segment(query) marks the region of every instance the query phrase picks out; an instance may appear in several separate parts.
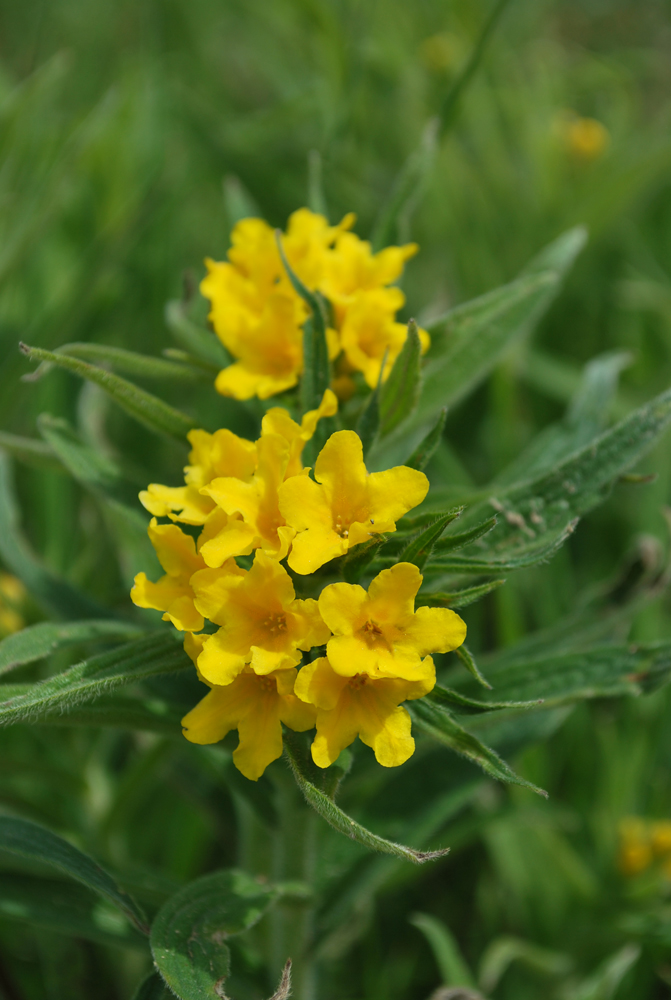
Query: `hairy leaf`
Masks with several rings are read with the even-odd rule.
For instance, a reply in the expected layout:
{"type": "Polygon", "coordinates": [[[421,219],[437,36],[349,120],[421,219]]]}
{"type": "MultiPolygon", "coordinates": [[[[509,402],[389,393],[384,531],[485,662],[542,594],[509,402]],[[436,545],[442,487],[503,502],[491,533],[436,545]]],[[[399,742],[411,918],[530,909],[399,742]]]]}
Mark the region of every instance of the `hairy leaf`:
{"type": "Polygon", "coordinates": [[[505,579],[496,579],[483,584],[451,592],[420,593],[417,598],[417,605],[442,606],[453,608],[459,608],[467,606],[496,589],[505,583],[505,579]]]}
{"type": "Polygon", "coordinates": [[[371,850],[393,855],[418,864],[440,857],[448,853],[449,849],[430,852],[424,852],[390,841],[371,832],[352,819],[337,806],[330,797],[318,788],[308,779],[299,745],[291,733],[285,733],[285,752],[296,781],[308,804],[328,823],[335,829],[371,850]]]}
{"type": "Polygon", "coordinates": [[[122,348],[94,343],[71,343],[59,347],[56,353],[100,364],[107,364],[117,370],[129,375],[141,378],[173,380],[191,382],[210,378],[205,369],[162,358],[145,355],[122,348]]]}
{"type": "Polygon", "coordinates": [[[0,850],[18,857],[40,862],[61,871],[111,902],[143,933],[148,933],[144,915],[130,896],[121,889],[112,876],[87,855],[53,832],[33,822],[12,816],[0,816],[0,850]]]}
{"type": "Polygon", "coordinates": [[[427,434],[415,449],[411,455],[403,464],[408,467],[416,469],[420,471],[424,471],[433,457],[441,442],[445,426],[447,415],[447,408],[444,407],[435,425],[427,434]]]}
{"type": "Polygon", "coordinates": [[[153,431],[157,431],[182,441],[195,424],[193,420],[160,399],[121,377],[76,358],[21,344],[21,350],[32,361],[47,362],[67,370],[98,385],[122,408],[130,415],[153,431]]]}
{"type": "Polygon", "coordinates": [[[546,797],[547,793],[517,775],[510,767],[492,748],[487,746],[457,723],[453,717],[442,705],[424,699],[408,703],[407,707],[417,727],[454,751],[476,763],[486,774],[502,782],[518,784],[546,797]]]}
{"type": "Polygon", "coordinates": [[[479,714],[492,710],[515,709],[524,709],[536,707],[542,703],[542,698],[531,701],[516,702],[510,701],[499,702],[491,701],[481,701],[469,698],[452,689],[436,685],[427,696],[428,700],[436,704],[444,706],[448,709],[453,709],[463,714],[479,714]]]}
{"type": "Polygon", "coordinates": [[[224,995],[223,985],[230,971],[230,954],[225,940],[250,928],[260,919],[277,896],[277,890],[265,883],[261,883],[242,871],[230,869],[203,876],[188,884],[165,903],[153,922],[150,941],[154,961],[168,987],[183,1000],[202,1000],[209,997],[218,1000],[224,995]]]}
{"type": "Polygon", "coordinates": [[[133,997],[133,1000],[170,1000],[175,995],[167,989],[164,981],[158,972],[153,972],[143,980],[133,997]]]}
{"type": "Polygon", "coordinates": [[[414,411],[419,397],[421,385],[421,344],[415,320],[410,320],[408,324],[408,333],[405,343],[380,391],[379,409],[380,413],[380,434],[384,437],[392,431],[414,411]]]}
{"type": "Polygon", "coordinates": [[[25,694],[0,701],[0,726],[23,721],[37,722],[55,711],[66,711],[70,707],[93,699],[118,687],[161,674],[174,672],[191,666],[191,662],[171,632],[159,632],[127,644],[113,651],[97,655],[70,668],[62,673],[35,684],[25,694]]]}
{"type": "Polygon", "coordinates": [[[448,511],[425,529],[402,550],[399,556],[399,561],[413,563],[421,571],[430,557],[440,537],[447,526],[455,517],[454,511],[448,511]]]}
{"type": "Polygon", "coordinates": [[[30,626],[8,636],[0,641],[0,674],[5,674],[16,668],[47,656],[61,648],[82,643],[119,639],[128,639],[140,636],[144,631],[135,624],[107,619],[97,620],[89,619],[82,621],[65,623],[43,622],[30,626]]]}
{"type": "Polygon", "coordinates": [[[473,528],[463,532],[444,536],[437,541],[434,548],[435,554],[442,554],[446,552],[453,551],[463,548],[487,534],[495,528],[497,523],[497,517],[495,515],[473,528]]]}

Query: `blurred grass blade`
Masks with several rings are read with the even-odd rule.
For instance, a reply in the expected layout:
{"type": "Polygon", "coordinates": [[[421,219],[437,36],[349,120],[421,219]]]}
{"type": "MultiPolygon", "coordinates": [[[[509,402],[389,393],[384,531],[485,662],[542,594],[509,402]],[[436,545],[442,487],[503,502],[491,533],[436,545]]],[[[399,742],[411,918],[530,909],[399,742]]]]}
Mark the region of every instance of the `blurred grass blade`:
{"type": "Polygon", "coordinates": [[[439,517],[406,546],[399,555],[399,561],[413,563],[421,572],[425,565],[447,525],[455,519],[455,512],[451,510],[439,517]]]}
{"type": "Polygon", "coordinates": [[[148,933],[145,917],[131,897],[120,888],[111,875],[87,855],[53,832],[33,822],[16,817],[0,816],[0,850],[15,856],[49,865],[86,886],[113,904],[143,933],[148,933]]]}
{"type": "Polygon", "coordinates": [[[10,462],[5,455],[0,454],[0,555],[6,567],[22,581],[34,599],[45,611],[59,619],[70,620],[77,619],[114,617],[111,611],[99,605],[65,581],[45,568],[33,552],[21,531],[13,486],[10,462]]]}
{"type": "Polygon", "coordinates": [[[0,432],[0,448],[17,459],[27,464],[45,468],[53,471],[64,472],[63,468],[50,447],[44,442],[35,439],[12,434],[7,432],[0,432]]]}
{"type": "Polygon", "coordinates": [[[409,458],[402,464],[420,471],[424,471],[433,457],[441,442],[445,426],[447,415],[447,408],[444,407],[435,425],[417,447],[409,458]]]}
{"type": "Polygon", "coordinates": [[[308,189],[307,204],[311,211],[321,215],[328,220],[328,209],[323,186],[323,166],[321,153],[316,149],[311,149],[308,154],[308,189]]]}
{"type": "Polygon", "coordinates": [[[62,624],[50,622],[43,622],[25,627],[20,631],[10,635],[0,641],[0,674],[5,674],[18,667],[50,655],[59,649],[84,643],[136,638],[144,631],[135,624],[107,619],[97,620],[90,619],[62,624]]]}
{"type": "Polygon", "coordinates": [[[141,378],[173,380],[192,382],[209,377],[207,373],[190,365],[182,364],[176,361],[141,354],[122,348],[94,343],[74,343],[61,346],[56,353],[100,364],[108,364],[113,368],[126,374],[141,378]]]}
{"type": "Polygon", "coordinates": [[[294,272],[285,255],[280,230],[276,230],[276,240],[279,253],[285,270],[296,293],[301,297],[311,310],[311,315],[304,324],[303,347],[303,373],[301,381],[300,400],[303,413],[319,408],[325,390],[330,386],[330,365],[326,335],[326,316],[324,304],[319,294],[309,290],[294,272]]]}
{"type": "Polygon", "coordinates": [[[449,712],[443,707],[425,699],[409,702],[406,706],[418,728],[455,752],[477,764],[485,773],[501,782],[517,784],[545,797],[547,793],[519,776],[510,767],[492,748],[487,746],[476,737],[459,725],[449,712]]]}
{"type": "Polygon", "coordinates": [[[641,956],[641,948],[639,944],[628,943],[607,959],[602,964],[594,974],[573,989],[567,996],[569,1000],[613,1000],[621,983],[628,972],[641,956]]]}
{"type": "Polygon", "coordinates": [[[164,981],[158,972],[153,972],[146,978],[142,982],[133,996],[132,1000],[170,1000],[174,995],[166,986],[164,981]]]}
{"type": "Polygon", "coordinates": [[[497,579],[483,584],[451,592],[419,593],[416,603],[421,605],[443,606],[453,608],[459,608],[468,606],[499,587],[505,583],[505,579],[497,579]]]}
{"type": "Polygon", "coordinates": [[[25,923],[31,927],[99,944],[134,948],[146,951],[146,937],[140,935],[118,910],[110,908],[88,889],[75,882],[37,877],[28,874],[8,872],[0,874],[0,917],[14,922],[25,923]]]}
{"type": "Polygon", "coordinates": [[[301,759],[303,755],[298,742],[290,732],[285,732],[284,745],[286,755],[297,783],[307,802],[332,827],[370,850],[392,855],[419,864],[442,856],[448,853],[449,849],[426,852],[422,852],[388,840],[378,836],[357,823],[346,814],[322,791],[309,780],[305,772],[305,762],[301,759]]]}
{"type": "Polygon", "coordinates": [[[409,917],[409,922],[423,933],[430,946],[441,976],[442,982],[445,986],[463,986],[475,988],[476,984],[474,977],[470,970],[452,933],[444,923],[435,917],[424,913],[414,913],[409,917]]]}
{"type": "Polygon", "coordinates": [[[186,303],[180,300],[171,300],[166,303],[164,316],[167,326],[177,343],[189,353],[212,367],[213,375],[230,363],[230,357],[223,346],[214,333],[201,327],[189,318],[186,303]]]}
{"type": "Polygon", "coordinates": [[[224,997],[223,985],[230,972],[230,952],[225,942],[227,938],[243,932],[257,923],[277,897],[277,890],[242,871],[230,869],[203,876],[187,884],[164,904],[153,921],[150,941],[154,963],[170,989],[182,1000],[201,1000],[205,997],[224,997]]]}
{"type": "Polygon", "coordinates": [[[487,993],[495,990],[504,974],[513,962],[518,961],[534,971],[550,977],[564,976],[572,970],[573,962],[568,955],[542,947],[516,937],[505,936],[495,939],[486,949],[480,961],[478,978],[480,988],[487,993]]]}
{"type": "Polygon", "coordinates": [[[408,333],[405,343],[380,391],[379,398],[380,422],[380,434],[384,437],[392,431],[414,411],[418,401],[421,387],[421,345],[416,322],[411,319],[408,323],[408,333]]]}
{"type": "Polygon", "coordinates": [[[195,426],[195,421],[163,401],[121,377],[76,358],[21,344],[21,351],[32,361],[47,362],[67,370],[100,386],[122,408],[130,415],[151,429],[183,441],[188,431],[195,426]]]}
{"type": "Polygon", "coordinates": [[[445,536],[436,542],[435,549],[436,553],[443,553],[456,550],[462,548],[483,537],[495,528],[497,524],[497,516],[495,515],[472,528],[466,531],[451,535],[445,536]]]}
{"type": "Polygon", "coordinates": [[[36,722],[55,711],[64,712],[70,707],[93,699],[116,688],[161,674],[171,673],[188,667],[192,664],[171,632],[158,632],[106,653],[99,654],[73,666],[64,672],[34,684],[25,695],[0,701],[0,726],[23,721],[36,722]]]}
{"type": "Polygon", "coordinates": [[[469,649],[463,644],[454,651],[455,653],[472,676],[479,684],[488,689],[493,687],[482,674],[479,669],[473,656],[469,649]]]}
{"type": "Polygon", "coordinates": [[[238,176],[228,173],[223,179],[223,192],[226,215],[231,228],[242,219],[253,217],[258,218],[264,216],[256,201],[244,185],[238,176]]]}
{"type": "MultiPolygon", "coordinates": [[[[503,701],[505,702],[481,701],[466,697],[460,693],[451,689],[436,685],[426,697],[431,701],[448,709],[454,708],[462,714],[475,715],[494,710],[499,711],[505,709],[525,709],[537,707],[542,703],[542,699],[521,702],[503,701]]],[[[486,685],[490,690],[492,685],[486,685]]]]}
{"type": "Polygon", "coordinates": [[[372,246],[375,251],[379,251],[395,240],[401,242],[406,239],[412,212],[421,199],[424,186],[433,164],[437,148],[437,138],[439,123],[438,118],[432,118],[425,126],[419,146],[407,159],[393,185],[389,199],[380,210],[371,235],[372,246]]]}

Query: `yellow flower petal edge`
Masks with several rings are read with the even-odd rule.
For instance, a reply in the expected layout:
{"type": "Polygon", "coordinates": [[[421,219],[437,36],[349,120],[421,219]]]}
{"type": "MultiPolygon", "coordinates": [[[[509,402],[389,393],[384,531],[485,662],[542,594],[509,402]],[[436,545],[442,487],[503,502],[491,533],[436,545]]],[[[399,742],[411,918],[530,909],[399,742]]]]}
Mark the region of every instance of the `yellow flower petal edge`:
{"type": "Polygon", "coordinates": [[[285,471],[284,479],[303,473],[302,452],[305,444],[313,437],[319,421],[324,417],[334,416],[338,409],[338,400],[333,390],[327,389],[318,408],[307,412],[302,418],[300,426],[293,420],[286,409],[279,407],[270,408],[264,416],[262,422],[262,436],[275,434],[284,438],[289,443],[289,455],[285,471]]]}
{"type": "Polygon", "coordinates": [[[425,498],[429,487],[428,478],[421,472],[402,466],[369,475],[364,464],[362,441],[354,431],[344,430],[331,435],[317,458],[314,471],[316,482],[304,476],[291,477],[278,488],[279,509],[287,524],[296,531],[288,561],[291,568],[299,574],[310,574],[332,559],[345,554],[351,547],[369,539],[373,534],[396,531],[396,521],[425,498]]]}
{"type": "Polygon", "coordinates": [[[296,666],[301,660],[301,651],[326,642],[330,634],[320,615],[317,601],[296,599],[291,577],[280,563],[258,550],[250,572],[239,570],[236,576],[216,569],[202,569],[191,577],[196,609],[205,617],[222,627],[205,640],[197,662],[198,670],[206,681],[220,685],[230,684],[248,663],[259,676],[296,666]]]}
{"type": "Polygon", "coordinates": [[[466,638],[466,625],[456,612],[447,609],[421,607],[415,612],[414,600],[423,579],[417,567],[409,563],[400,563],[391,568],[383,570],[372,580],[367,593],[360,585],[337,583],[325,587],[319,598],[319,608],[323,619],[334,634],[327,644],[327,652],[333,671],[347,678],[364,672],[373,677],[395,677],[410,681],[424,679],[427,654],[455,650],[466,638]]]}
{"type": "Polygon", "coordinates": [[[174,524],[158,525],[156,519],[152,517],[148,530],[149,537],[156,551],[159,560],[166,573],[156,584],[149,581],[145,573],[137,573],[130,596],[136,606],[164,611],[163,619],[171,621],[177,629],[184,631],[200,631],[205,621],[194,605],[194,595],[189,582],[194,573],[206,565],[197,552],[194,540],[174,524]]]}
{"type": "Polygon", "coordinates": [[[435,683],[435,669],[430,657],[426,657],[423,679],[415,681],[384,677],[376,678],[365,672],[346,677],[334,670],[327,657],[320,657],[301,669],[296,680],[295,693],[299,698],[317,709],[316,721],[317,733],[311,750],[314,763],[325,769],[336,760],[342,750],[351,744],[357,736],[374,751],[377,762],[386,767],[397,766],[405,762],[414,752],[415,744],[411,734],[411,719],[402,702],[422,697],[432,689],[435,683]]]}
{"type": "Polygon", "coordinates": [[[282,723],[295,731],[306,731],[314,727],[316,712],[313,707],[301,701],[292,693],[297,670],[290,668],[259,677],[248,667],[228,686],[213,686],[206,696],[182,719],[183,733],[188,741],[198,744],[210,744],[220,741],[233,729],[238,729],[239,743],[233,754],[233,762],[240,772],[250,780],[258,780],[270,763],[282,755],[282,723]]]}

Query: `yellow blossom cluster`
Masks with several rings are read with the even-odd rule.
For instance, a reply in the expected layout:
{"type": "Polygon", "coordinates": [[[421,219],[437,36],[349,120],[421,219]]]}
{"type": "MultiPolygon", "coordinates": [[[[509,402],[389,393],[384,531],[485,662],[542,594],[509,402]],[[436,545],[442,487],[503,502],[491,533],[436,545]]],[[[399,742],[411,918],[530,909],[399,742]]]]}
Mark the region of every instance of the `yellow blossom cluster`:
{"type": "Polygon", "coordinates": [[[619,829],[619,842],[618,864],[622,873],[628,876],[635,876],[657,864],[661,864],[661,869],[667,877],[671,878],[671,820],[650,820],[638,817],[627,817],[621,821],[619,829]]]}
{"type": "MultiPolygon", "coordinates": [[[[201,292],[211,303],[209,318],[218,337],[236,361],[219,373],[215,384],[218,392],[241,400],[257,396],[264,399],[295,386],[303,370],[303,325],[309,315],[309,308],[295,290],[282,263],[272,228],[261,218],[246,218],[237,223],[231,235],[232,245],[225,263],[206,259],[208,272],[201,284],[201,292]]],[[[309,290],[321,292],[329,304],[330,318],[327,339],[331,360],[341,356],[339,364],[340,377],[334,383],[338,389],[351,371],[360,371],[371,388],[377,384],[386,353],[387,359],[383,379],[387,376],[406,339],[407,327],[396,321],[396,314],[405,302],[404,294],[393,283],[400,277],[406,260],[417,252],[416,244],[387,247],[374,255],[370,244],[349,231],[356,218],[350,212],[337,226],[330,226],[324,217],[303,207],[291,215],[282,246],[291,268],[309,290]]],[[[423,350],[429,349],[429,335],[420,329],[423,350]]]]}
{"type": "Polygon", "coordinates": [[[152,484],[139,496],[153,517],[148,532],[166,575],[154,583],[138,573],[131,596],[137,606],[162,610],[164,618],[185,633],[185,649],[210,692],[183,720],[184,734],[193,743],[217,742],[235,728],[240,738],[232,759],[244,775],[255,781],[282,750],[282,724],[299,732],[317,728],[311,751],[317,766],[328,767],[357,736],[374,750],[377,760],[386,767],[401,764],[414,752],[409,716],[401,702],[426,695],[436,683],[432,653],[454,650],[464,641],[466,629],[458,614],[446,609],[414,607],[422,577],[416,566],[402,562],[377,574],[368,589],[341,581],[323,586],[313,573],[376,534],[396,531],[396,521],[425,498],[429,483],[422,472],[402,466],[370,474],[365,467],[361,440],[354,431],[337,431],[328,438],[315,463],[313,479],[302,463],[302,451],[322,417],[334,414],[338,403],[328,389],[319,408],[306,414],[299,425],[281,407],[269,410],[263,420],[260,439],[250,443],[227,430],[190,432],[191,449],[183,487],[152,484]],[[297,598],[293,582],[302,576],[315,597],[297,598]],[[247,569],[236,559],[253,554],[253,560],[247,569]],[[190,534],[179,525],[193,526],[190,534]]]}

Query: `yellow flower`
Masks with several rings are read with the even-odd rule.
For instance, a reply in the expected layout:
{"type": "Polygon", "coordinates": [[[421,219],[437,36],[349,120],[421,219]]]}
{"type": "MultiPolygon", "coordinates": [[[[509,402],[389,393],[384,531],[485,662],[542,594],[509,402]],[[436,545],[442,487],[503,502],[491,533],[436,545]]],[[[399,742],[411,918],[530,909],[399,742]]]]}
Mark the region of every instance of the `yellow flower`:
{"type": "Polygon", "coordinates": [[[353,742],[356,736],[373,749],[378,762],[387,767],[397,766],[405,762],[414,752],[415,744],[411,734],[411,721],[407,710],[401,706],[401,702],[422,697],[432,689],[435,683],[435,671],[430,656],[425,661],[425,677],[415,681],[373,677],[366,670],[349,677],[335,671],[325,656],[301,668],[296,681],[295,693],[301,699],[317,708],[317,734],[312,746],[312,758],[319,767],[326,768],[336,760],[342,750],[353,742]]]}
{"type": "MultiPolygon", "coordinates": [[[[205,567],[204,559],[196,552],[194,540],[174,524],[159,526],[153,517],[147,530],[165,574],[157,583],[150,582],[144,572],[136,575],[130,597],[137,606],[164,611],[163,619],[171,622],[178,629],[184,631],[199,631],[204,625],[203,617],[194,605],[194,593],[189,582],[195,572],[205,567]]],[[[223,576],[243,573],[232,560],[221,572],[223,576]]]]}
{"type": "Polygon", "coordinates": [[[598,159],[606,150],[610,141],[610,137],[608,131],[603,124],[593,118],[576,118],[567,125],[566,134],[566,143],[569,150],[576,158],[585,161],[592,161],[598,159]]]}
{"type": "Polygon", "coordinates": [[[647,824],[641,819],[634,817],[628,817],[621,821],[619,830],[620,836],[620,846],[618,858],[619,867],[623,874],[630,876],[636,875],[650,867],[653,861],[653,854],[647,824]]]}
{"type": "Polygon", "coordinates": [[[320,615],[317,600],[297,600],[290,576],[277,561],[258,551],[250,572],[240,570],[238,576],[211,569],[200,570],[191,579],[196,607],[201,614],[221,627],[217,633],[205,639],[198,661],[198,670],[207,681],[220,685],[230,684],[248,663],[257,674],[263,675],[295,666],[301,659],[301,651],[325,643],[330,634],[320,615]]]}
{"type": "MultiPolygon", "coordinates": [[[[389,311],[385,303],[386,293],[398,292],[401,305],[404,297],[398,289],[379,289],[358,295],[347,309],[341,328],[341,343],[347,360],[353,368],[362,372],[368,385],[373,388],[377,385],[383,361],[387,352],[387,359],[382,381],[389,376],[394,362],[400,353],[407,338],[407,325],[395,322],[393,310],[389,311]]],[[[418,329],[423,354],[430,347],[430,336],[424,329],[418,329]]]]}
{"type": "Polygon", "coordinates": [[[0,635],[7,635],[19,631],[25,627],[25,621],[20,611],[21,607],[27,599],[28,595],[24,584],[16,577],[4,572],[0,574],[0,635]]]}
{"type": "Polygon", "coordinates": [[[251,552],[253,548],[260,548],[279,560],[285,557],[295,534],[295,529],[287,525],[278,505],[278,489],[285,477],[291,456],[291,447],[285,436],[269,433],[262,436],[257,443],[258,467],[249,483],[232,477],[216,478],[210,485],[203,488],[203,493],[212,499],[222,513],[214,512],[203,530],[200,541],[200,552],[208,565],[215,567],[231,556],[251,552]],[[241,516],[243,521],[235,520],[235,516],[241,516]]]}
{"type": "Polygon", "coordinates": [[[188,433],[187,437],[192,447],[189,457],[189,464],[184,468],[186,486],[173,488],[157,484],[151,484],[138,496],[147,510],[157,517],[169,517],[173,520],[195,525],[202,525],[216,505],[213,500],[199,491],[217,477],[229,476],[248,481],[255,471],[257,459],[255,444],[237,436],[227,429],[219,429],[213,435],[201,429],[194,429],[188,433]]]}
{"type": "MultiPolygon", "coordinates": [[[[219,392],[242,400],[256,395],[263,399],[296,385],[303,366],[302,325],[309,314],[308,308],[292,287],[278,253],[273,230],[261,219],[243,219],[233,230],[228,262],[219,263],[206,259],[208,273],[201,285],[202,294],[211,301],[210,319],[222,343],[237,360],[218,375],[215,385],[219,392]]],[[[292,268],[309,287],[317,288],[328,250],[342,228],[352,225],[355,217],[347,215],[337,227],[330,227],[325,218],[302,208],[291,216],[282,245],[292,268]]],[[[337,335],[331,330],[328,335],[332,353],[338,353],[337,335]]]]}
{"type": "Polygon", "coordinates": [[[656,856],[663,856],[671,854],[671,820],[657,820],[650,823],[650,839],[653,852],[656,856]]]}
{"type": "Polygon", "coordinates": [[[417,567],[409,563],[400,563],[379,573],[372,581],[367,592],[359,585],[336,583],[324,588],[319,598],[319,609],[323,619],[334,635],[327,643],[327,654],[333,670],[346,678],[366,672],[370,677],[394,677],[412,681],[424,678],[427,670],[427,654],[455,650],[466,638],[466,625],[456,613],[448,609],[421,607],[414,611],[415,597],[422,582],[422,576],[417,567]]]}
{"type": "Polygon", "coordinates": [[[355,299],[360,292],[377,290],[383,293],[378,300],[386,311],[392,313],[403,305],[405,300],[402,292],[396,288],[385,288],[401,276],[405,262],[417,253],[419,247],[413,243],[402,247],[390,246],[373,255],[370,243],[361,239],[352,233],[343,231],[337,236],[333,251],[327,256],[324,276],[319,287],[332,304],[340,323],[346,309],[355,299]]]}
{"type": "MultiPolygon", "coordinates": [[[[268,765],[282,754],[282,723],[296,731],[306,731],[314,726],[316,710],[295,697],[293,693],[296,672],[294,668],[279,670],[260,677],[247,667],[227,686],[210,685],[212,690],[182,719],[184,737],[192,743],[209,744],[220,741],[233,729],[238,729],[239,743],[233,754],[233,762],[246,778],[257,781],[268,765]]],[[[186,652],[195,660],[206,636],[192,636],[190,645],[185,644],[186,652]]]]}
{"type": "Polygon", "coordinates": [[[380,472],[369,474],[365,467],[361,440],[354,431],[340,431],[330,436],[315,463],[315,482],[307,476],[296,476],[285,481],[279,488],[279,508],[287,524],[298,533],[293,540],[288,560],[290,567],[297,573],[308,575],[333,558],[343,555],[353,546],[367,540],[376,533],[396,531],[395,522],[425,498],[429,485],[425,474],[403,466],[380,472]]]}
{"type": "Polygon", "coordinates": [[[275,407],[268,410],[262,420],[262,435],[277,434],[285,438],[290,447],[289,457],[284,476],[285,479],[303,473],[302,452],[305,444],[313,437],[319,420],[325,417],[333,416],[337,413],[338,401],[333,390],[327,389],[318,408],[307,412],[302,418],[300,425],[293,421],[285,408],[275,407]]]}

